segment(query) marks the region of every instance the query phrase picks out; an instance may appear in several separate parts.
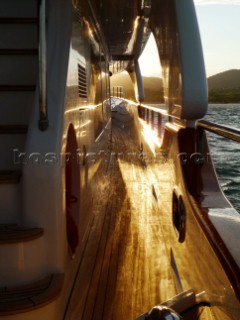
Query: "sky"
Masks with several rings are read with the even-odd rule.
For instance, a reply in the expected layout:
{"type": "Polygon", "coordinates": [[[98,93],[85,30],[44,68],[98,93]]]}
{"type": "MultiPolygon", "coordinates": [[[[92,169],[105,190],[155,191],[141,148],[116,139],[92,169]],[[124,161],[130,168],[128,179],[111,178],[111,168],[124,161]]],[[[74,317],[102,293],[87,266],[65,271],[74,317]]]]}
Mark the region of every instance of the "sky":
{"type": "MultiPolygon", "coordinates": [[[[196,6],[196,10],[199,26],[202,43],[205,65],[207,77],[231,69],[240,69],[240,0],[194,0],[196,6]]],[[[155,41],[151,35],[145,51],[140,58],[140,62],[142,74],[146,76],[161,76],[161,70],[158,56],[156,50],[155,41]],[[146,61],[152,61],[148,68],[146,61]]]]}

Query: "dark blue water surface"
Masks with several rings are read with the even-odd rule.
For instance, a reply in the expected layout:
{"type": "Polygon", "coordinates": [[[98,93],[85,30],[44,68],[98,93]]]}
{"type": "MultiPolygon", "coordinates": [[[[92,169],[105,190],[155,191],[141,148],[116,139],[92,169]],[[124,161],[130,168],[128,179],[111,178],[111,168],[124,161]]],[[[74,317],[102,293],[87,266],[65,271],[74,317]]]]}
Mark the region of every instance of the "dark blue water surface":
{"type": "MultiPolygon", "coordinates": [[[[223,138],[211,133],[208,133],[208,138],[210,149],[214,163],[215,167],[219,180],[222,189],[229,200],[238,212],[240,212],[240,195],[239,191],[240,185],[240,145],[236,142],[223,138]]],[[[228,126],[232,128],[240,129],[240,104],[213,104],[209,106],[208,114],[204,119],[212,122],[228,126]]]]}

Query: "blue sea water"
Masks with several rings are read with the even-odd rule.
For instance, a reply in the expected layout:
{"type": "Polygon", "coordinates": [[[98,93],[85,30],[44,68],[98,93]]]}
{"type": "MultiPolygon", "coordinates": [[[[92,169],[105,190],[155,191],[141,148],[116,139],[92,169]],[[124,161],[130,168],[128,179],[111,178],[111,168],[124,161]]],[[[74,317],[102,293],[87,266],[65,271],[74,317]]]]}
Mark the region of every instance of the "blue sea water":
{"type": "MultiPolygon", "coordinates": [[[[208,133],[208,140],[211,153],[220,184],[226,196],[231,203],[240,214],[240,212],[240,165],[240,145],[236,142],[229,140],[211,133],[208,133]]],[[[240,104],[210,104],[207,115],[204,119],[215,123],[224,125],[228,126],[232,128],[240,129],[240,104]]]]}

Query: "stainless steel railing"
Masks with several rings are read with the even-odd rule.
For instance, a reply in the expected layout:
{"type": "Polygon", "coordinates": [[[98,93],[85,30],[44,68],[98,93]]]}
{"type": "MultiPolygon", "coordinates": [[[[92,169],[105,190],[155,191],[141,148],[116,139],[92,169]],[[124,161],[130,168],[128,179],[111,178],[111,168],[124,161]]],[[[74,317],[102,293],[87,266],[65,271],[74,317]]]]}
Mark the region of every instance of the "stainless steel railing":
{"type": "Polygon", "coordinates": [[[240,142],[240,130],[234,129],[231,128],[226,126],[213,123],[208,121],[202,120],[201,120],[197,122],[197,128],[206,130],[213,133],[231,140],[238,142],[240,142]]]}
{"type": "Polygon", "coordinates": [[[48,123],[47,100],[47,50],[46,27],[46,0],[40,0],[39,3],[39,49],[38,47],[39,53],[39,110],[40,114],[39,121],[39,128],[41,131],[45,131],[48,127],[48,123]]]}

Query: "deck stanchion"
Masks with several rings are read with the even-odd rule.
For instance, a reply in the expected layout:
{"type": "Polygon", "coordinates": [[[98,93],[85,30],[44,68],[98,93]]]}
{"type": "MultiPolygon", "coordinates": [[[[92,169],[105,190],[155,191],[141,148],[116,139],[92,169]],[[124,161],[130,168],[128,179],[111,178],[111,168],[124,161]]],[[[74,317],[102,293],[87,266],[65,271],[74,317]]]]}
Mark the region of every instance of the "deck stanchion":
{"type": "Polygon", "coordinates": [[[146,117],[147,115],[146,119],[147,125],[149,122],[149,109],[146,109],[146,117]]]}
{"type": "Polygon", "coordinates": [[[158,124],[157,122],[158,126],[157,130],[158,128],[157,132],[158,130],[158,135],[161,136],[161,128],[162,120],[162,116],[159,112],[158,115],[158,124]]]}
{"type": "Polygon", "coordinates": [[[153,110],[151,110],[151,127],[154,131],[154,114],[155,114],[153,110]]]}

